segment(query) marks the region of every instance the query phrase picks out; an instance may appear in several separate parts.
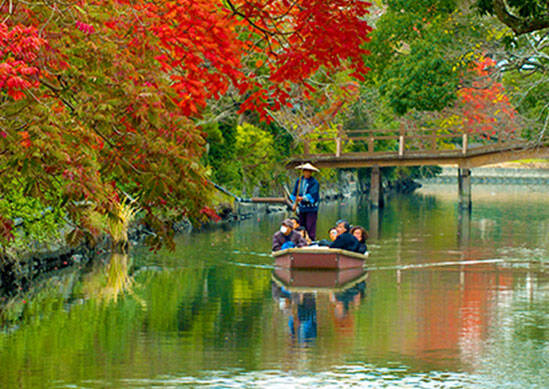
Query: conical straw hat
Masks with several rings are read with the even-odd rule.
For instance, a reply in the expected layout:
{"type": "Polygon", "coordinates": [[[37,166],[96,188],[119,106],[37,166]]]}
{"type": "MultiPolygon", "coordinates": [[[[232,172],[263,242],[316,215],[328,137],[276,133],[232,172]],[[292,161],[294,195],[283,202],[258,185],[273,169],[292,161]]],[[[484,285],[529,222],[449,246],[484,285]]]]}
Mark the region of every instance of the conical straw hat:
{"type": "Polygon", "coordinates": [[[310,163],[304,163],[306,164],[299,165],[294,168],[296,169],[303,170],[307,170],[319,172],[319,169],[314,166],[310,163]]]}

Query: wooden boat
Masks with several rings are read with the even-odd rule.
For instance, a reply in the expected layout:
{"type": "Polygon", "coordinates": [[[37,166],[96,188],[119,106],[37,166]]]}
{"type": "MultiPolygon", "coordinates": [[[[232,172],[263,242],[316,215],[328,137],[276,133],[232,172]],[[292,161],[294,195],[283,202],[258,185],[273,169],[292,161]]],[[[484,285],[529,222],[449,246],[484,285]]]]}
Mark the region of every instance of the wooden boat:
{"type": "Polygon", "coordinates": [[[325,290],[335,292],[344,290],[366,279],[367,273],[365,269],[359,268],[341,269],[343,270],[333,269],[329,270],[307,269],[275,268],[272,274],[272,279],[277,283],[291,291],[298,292],[321,291],[325,290]]]}
{"type": "Polygon", "coordinates": [[[362,254],[339,249],[334,249],[326,247],[304,247],[300,248],[290,248],[271,253],[275,259],[275,266],[285,268],[323,269],[339,269],[362,268],[366,259],[368,254],[362,254]]]}

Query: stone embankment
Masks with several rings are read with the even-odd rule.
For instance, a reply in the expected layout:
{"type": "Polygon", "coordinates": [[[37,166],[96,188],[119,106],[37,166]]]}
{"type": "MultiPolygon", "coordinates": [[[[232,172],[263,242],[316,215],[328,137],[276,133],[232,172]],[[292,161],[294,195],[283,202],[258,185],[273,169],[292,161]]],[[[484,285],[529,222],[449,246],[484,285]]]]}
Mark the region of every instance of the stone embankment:
{"type": "MultiPolygon", "coordinates": [[[[520,185],[524,184],[531,185],[549,185],[549,167],[534,167],[530,168],[518,167],[501,167],[497,166],[493,167],[488,167],[471,168],[471,180],[472,184],[515,184],[520,185]]],[[[420,180],[423,183],[457,183],[458,173],[458,168],[445,167],[439,176],[432,178],[420,180]]]]}
{"type": "MultiPolygon", "coordinates": [[[[110,237],[104,236],[92,245],[82,243],[76,247],[72,247],[66,244],[62,237],[48,244],[35,245],[30,250],[20,249],[10,255],[6,253],[0,254],[0,296],[13,294],[30,286],[35,279],[43,274],[52,272],[75,265],[84,266],[91,260],[108,255],[111,246],[110,237]]],[[[135,224],[128,232],[128,237],[132,245],[136,245],[143,241],[150,232],[142,225],[135,224]]]]}
{"type": "MultiPolygon", "coordinates": [[[[35,278],[42,274],[78,264],[83,265],[93,259],[107,254],[110,246],[109,238],[105,236],[92,247],[84,243],[77,247],[68,247],[62,238],[47,245],[42,245],[24,250],[20,250],[14,255],[0,255],[0,295],[9,294],[25,288],[30,285],[35,278]]],[[[226,205],[217,210],[222,218],[221,223],[210,223],[211,226],[218,226],[261,215],[266,213],[287,212],[288,208],[283,205],[244,203],[235,203],[226,205]]],[[[343,172],[338,176],[338,182],[323,184],[323,200],[329,200],[344,197],[349,197],[357,193],[360,189],[356,174],[343,172]]],[[[139,245],[151,232],[144,226],[137,223],[128,232],[130,244],[134,246],[139,245]]],[[[191,231],[193,227],[187,220],[173,224],[176,233],[183,233],[191,231]]]]}
{"type": "MultiPolygon", "coordinates": [[[[321,182],[321,197],[322,201],[328,201],[346,197],[350,197],[363,192],[368,189],[362,186],[359,181],[356,172],[352,172],[340,171],[336,182],[321,182]]],[[[282,204],[243,203],[239,203],[235,202],[233,207],[227,206],[221,210],[220,214],[224,220],[240,220],[249,218],[257,215],[289,211],[288,207],[282,204]]]]}

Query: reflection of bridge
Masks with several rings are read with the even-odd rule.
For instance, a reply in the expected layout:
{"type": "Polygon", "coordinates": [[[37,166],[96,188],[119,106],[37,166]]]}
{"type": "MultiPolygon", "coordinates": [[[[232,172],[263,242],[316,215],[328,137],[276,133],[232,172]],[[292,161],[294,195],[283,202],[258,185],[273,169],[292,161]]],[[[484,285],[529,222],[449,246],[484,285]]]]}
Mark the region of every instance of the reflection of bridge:
{"type": "Polygon", "coordinates": [[[536,142],[522,140],[512,133],[498,133],[488,136],[480,134],[454,133],[447,130],[416,128],[409,130],[403,128],[399,130],[383,130],[375,129],[346,131],[340,128],[329,133],[306,137],[303,142],[303,155],[294,157],[287,166],[292,167],[309,160],[320,168],[351,168],[372,167],[370,197],[371,205],[380,205],[381,191],[380,167],[401,166],[458,165],[459,202],[469,209],[471,205],[471,168],[490,164],[534,158],[549,158],[549,137],[546,136],[536,142]],[[362,148],[368,151],[350,151],[362,148]]]}

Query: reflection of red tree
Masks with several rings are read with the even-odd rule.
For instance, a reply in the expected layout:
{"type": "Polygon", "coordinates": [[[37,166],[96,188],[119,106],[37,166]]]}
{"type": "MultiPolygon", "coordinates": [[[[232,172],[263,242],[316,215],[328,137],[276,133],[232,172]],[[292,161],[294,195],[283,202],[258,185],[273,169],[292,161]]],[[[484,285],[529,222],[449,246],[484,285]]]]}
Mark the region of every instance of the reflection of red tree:
{"type": "Polygon", "coordinates": [[[460,309],[461,323],[459,344],[463,361],[471,361],[473,356],[478,354],[481,351],[482,341],[486,335],[486,330],[488,325],[489,311],[492,306],[494,294],[503,289],[511,289],[513,278],[510,274],[506,274],[498,271],[494,271],[496,265],[476,265],[473,271],[465,272],[462,304],[460,309]]]}
{"type": "Polygon", "coordinates": [[[476,355],[480,350],[482,337],[486,328],[486,322],[488,310],[489,296],[493,290],[495,278],[494,273],[489,271],[486,267],[479,265],[480,269],[478,267],[474,272],[468,271],[465,272],[464,285],[462,295],[462,303],[459,310],[460,320],[459,346],[463,354],[467,356],[476,355]]]}
{"type": "Polygon", "coordinates": [[[417,295],[418,300],[419,330],[416,342],[417,352],[419,356],[425,359],[445,359],[453,357],[453,352],[458,341],[459,331],[458,309],[460,301],[459,288],[447,288],[447,280],[448,272],[428,272],[429,280],[423,283],[427,286],[423,291],[425,292],[417,295]]]}
{"type": "Polygon", "coordinates": [[[417,310],[417,327],[418,333],[414,344],[402,345],[405,349],[400,351],[415,354],[426,361],[444,364],[445,360],[450,361],[459,358],[464,362],[470,362],[470,356],[478,354],[486,333],[491,305],[493,301],[493,295],[503,288],[508,289],[512,283],[512,275],[502,274],[500,270],[496,270],[495,264],[481,264],[468,266],[464,270],[454,269],[446,269],[420,274],[429,278],[421,281],[426,287],[416,294],[417,310]]]}

